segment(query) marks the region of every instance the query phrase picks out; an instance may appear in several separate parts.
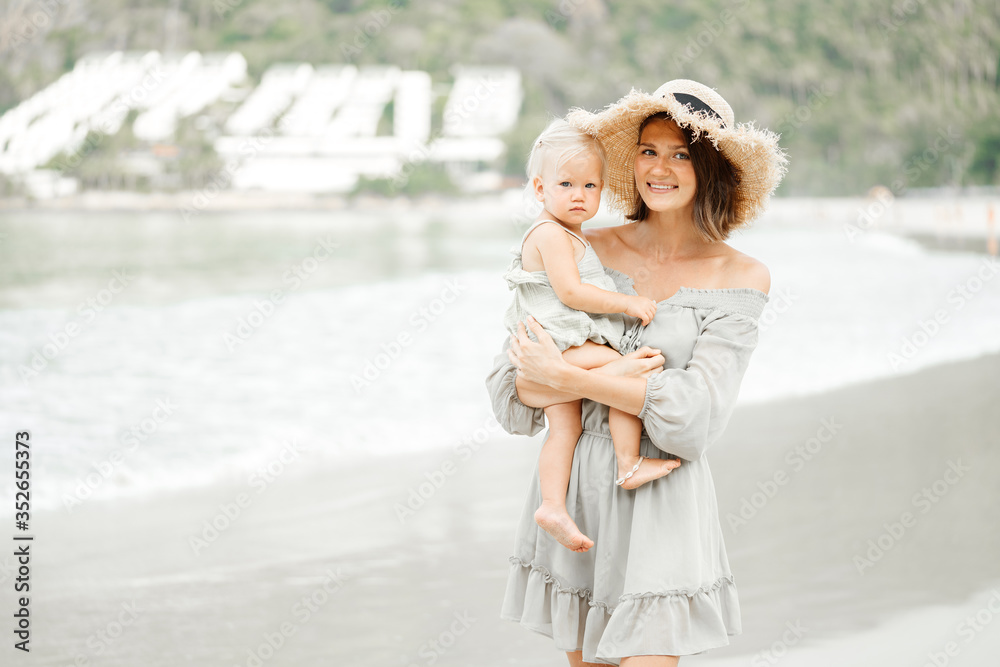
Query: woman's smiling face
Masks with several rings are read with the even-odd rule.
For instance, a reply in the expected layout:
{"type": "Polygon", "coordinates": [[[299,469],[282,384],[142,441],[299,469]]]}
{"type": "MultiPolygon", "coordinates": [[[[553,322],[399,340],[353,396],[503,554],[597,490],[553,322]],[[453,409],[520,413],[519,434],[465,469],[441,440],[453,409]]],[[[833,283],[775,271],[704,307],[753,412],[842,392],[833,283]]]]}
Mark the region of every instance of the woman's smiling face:
{"type": "Polygon", "coordinates": [[[635,164],[635,181],[639,194],[650,210],[658,212],[689,210],[693,216],[697,183],[685,134],[673,120],[654,119],[647,124],[641,133],[635,164]]]}

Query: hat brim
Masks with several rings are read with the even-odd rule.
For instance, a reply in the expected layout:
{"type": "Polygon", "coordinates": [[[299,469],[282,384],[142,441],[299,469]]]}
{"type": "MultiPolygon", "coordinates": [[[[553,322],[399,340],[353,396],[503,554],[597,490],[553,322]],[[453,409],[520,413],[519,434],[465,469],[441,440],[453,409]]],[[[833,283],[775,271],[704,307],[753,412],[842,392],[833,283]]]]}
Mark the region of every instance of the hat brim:
{"type": "Polygon", "coordinates": [[[736,223],[733,228],[747,225],[765,210],[770,197],[787,171],[787,157],[778,144],[779,135],[749,123],[739,124],[734,127],[722,126],[719,120],[703,112],[696,112],[670,95],[658,97],[633,89],[629,94],[595,114],[578,108],[567,113],[566,119],[570,124],[598,138],[604,146],[608,160],[608,177],[605,183],[610,207],[629,216],[638,206],[639,196],[634,177],[634,163],[637,152],[639,126],[648,116],[666,111],[677,124],[690,129],[696,140],[704,134],[738,172],[740,179],[735,202],[736,223]]]}

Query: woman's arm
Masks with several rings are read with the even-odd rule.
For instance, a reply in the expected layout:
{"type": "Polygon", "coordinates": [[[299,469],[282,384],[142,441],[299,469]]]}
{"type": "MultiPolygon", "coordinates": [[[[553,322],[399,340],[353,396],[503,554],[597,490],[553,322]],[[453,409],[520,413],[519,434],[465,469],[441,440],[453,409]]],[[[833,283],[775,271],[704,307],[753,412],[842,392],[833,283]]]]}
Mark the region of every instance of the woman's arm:
{"type": "MultiPolygon", "coordinates": [[[[627,377],[644,378],[662,369],[664,360],[659,351],[649,347],[644,347],[591,370],[597,374],[609,377],[627,377]]],[[[518,397],[527,406],[544,408],[554,404],[577,400],[586,396],[568,391],[555,389],[547,385],[528,380],[523,374],[516,374],[515,385],[518,397]]],[[[512,336],[511,343],[515,340],[512,336]]]]}
{"type": "Polygon", "coordinates": [[[505,342],[504,347],[494,360],[494,365],[486,379],[486,387],[489,394],[494,415],[501,427],[510,434],[531,436],[541,431],[545,425],[543,409],[527,406],[520,401],[515,385],[516,369],[508,360],[508,348],[509,342],[505,342]]]}
{"type": "Polygon", "coordinates": [[[691,461],[699,459],[724,431],[733,412],[742,380],[757,342],[758,324],[755,318],[714,311],[706,317],[686,368],[671,368],[645,377],[601,377],[597,372],[578,369],[563,361],[554,343],[537,322],[529,319],[529,326],[539,341],[532,342],[521,325],[516,341],[508,352],[512,362],[519,366],[518,374],[533,382],[546,383],[558,391],[572,393],[639,416],[648,437],[660,450],[691,461]]]}
{"type": "Polygon", "coordinates": [[[723,433],[734,410],[742,381],[758,339],[758,323],[754,317],[713,311],[705,319],[686,368],[670,368],[648,380],[644,404],[639,414],[648,437],[659,449],[687,460],[698,460],[723,433]]]}
{"type": "Polygon", "coordinates": [[[647,377],[663,366],[664,358],[656,349],[643,348],[599,369],[585,370],[573,366],[565,361],[551,338],[534,318],[529,317],[528,323],[538,342],[532,341],[528,336],[523,323],[519,323],[517,336],[513,339],[508,355],[511,362],[517,369],[518,393],[522,384],[529,389],[538,389],[542,398],[566,396],[590,399],[637,416],[643,406],[647,377]]]}

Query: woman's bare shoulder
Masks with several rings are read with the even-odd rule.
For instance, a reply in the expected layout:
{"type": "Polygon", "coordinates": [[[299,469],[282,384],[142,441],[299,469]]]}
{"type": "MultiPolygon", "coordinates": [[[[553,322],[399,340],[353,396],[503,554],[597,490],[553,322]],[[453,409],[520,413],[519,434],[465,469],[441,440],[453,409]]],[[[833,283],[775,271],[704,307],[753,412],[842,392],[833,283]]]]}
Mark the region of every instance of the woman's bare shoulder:
{"type": "Polygon", "coordinates": [[[765,264],[759,260],[732,248],[726,266],[726,281],[729,287],[738,288],[751,288],[759,290],[768,295],[771,281],[769,270],[765,264]]]}
{"type": "Polygon", "coordinates": [[[584,235],[587,240],[594,248],[598,255],[613,253],[613,252],[622,245],[621,226],[612,226],[588,229],[584,230],[584,235]]]}

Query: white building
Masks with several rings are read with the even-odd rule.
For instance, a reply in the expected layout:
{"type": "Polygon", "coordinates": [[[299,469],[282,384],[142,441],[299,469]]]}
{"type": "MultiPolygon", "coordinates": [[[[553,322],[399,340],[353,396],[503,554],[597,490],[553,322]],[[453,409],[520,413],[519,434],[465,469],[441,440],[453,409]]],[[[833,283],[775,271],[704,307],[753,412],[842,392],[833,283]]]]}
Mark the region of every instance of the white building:
{"type": "MultiPolygon", "coordinates": [[[[510,68],[454,68],[455,81],[445,105],[441,131],[433,137],[431,112],[434,100],[431,78],[425,71],[405,71],[393,66],[369,67],[283,63],[268,68],[258,86],[246,95],[223,124],[224,134],[215,139],[214,147],[231,175],[231,188],[279,191],[320,192],[349,192],[361,177],[403,179],[413,164],[424,162],[444,163],[458,184],[471,191],[498,187],[501,175],[491,167],[506,150],[501,136],[516,124],[522,100],[520,72],[510,68]]],[[[246,61],[240,53],[197,54],[162,54],[154,51],[94,53],[81,58],[72,71],[0,117],[0,172],[20,179],[39,196],[59,196],[76,188],[57,170],[38,169],[60,155],[79,160],[87,133],[115,134],[133,109],[139,112],[132,129],[137,139],[152,143],[172,141],[179,119],[198,114],[217,101],[235,98],[246,79],[246,61]]]]}

